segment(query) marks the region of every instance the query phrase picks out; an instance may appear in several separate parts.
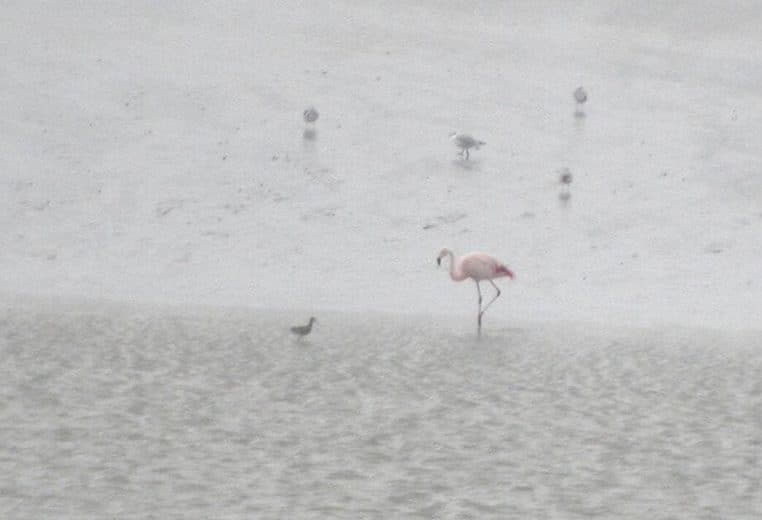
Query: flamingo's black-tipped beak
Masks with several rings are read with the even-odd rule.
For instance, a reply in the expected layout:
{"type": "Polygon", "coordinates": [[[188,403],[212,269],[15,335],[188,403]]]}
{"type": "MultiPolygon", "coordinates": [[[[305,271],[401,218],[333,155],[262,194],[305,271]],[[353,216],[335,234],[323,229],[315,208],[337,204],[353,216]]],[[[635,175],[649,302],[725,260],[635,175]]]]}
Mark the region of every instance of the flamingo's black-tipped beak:
{"type": "Polygon", "coordinates": [[[437,260],[437,265],[440,266],[441,266],[441,257],[438,257],[437,260]]]}

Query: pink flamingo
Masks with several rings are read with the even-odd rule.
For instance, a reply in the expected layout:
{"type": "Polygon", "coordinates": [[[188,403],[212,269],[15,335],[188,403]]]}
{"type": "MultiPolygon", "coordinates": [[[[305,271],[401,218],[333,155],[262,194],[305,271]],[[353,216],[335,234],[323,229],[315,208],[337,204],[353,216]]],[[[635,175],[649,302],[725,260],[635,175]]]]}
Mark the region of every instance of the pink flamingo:
{"type": "Polygon", "coordinates": [[[493,281],[493,279],[506,276],[513,279],[514,275],[512,271],[496,259],[484,253],[474,252],[456,258],[451,250],[446,248],[441,250],[437,258],[437,264],[441,266],[442,258],[449,257],[449,271],[452,281],[462,281],[468,278],[472,279],[476,284],[478,295],[478,332],[480,336],[482,316],[490,305],[501,295],[501,291],[493,281]],[[487,280],[496,289],[496,294],[482,310],[482,297],[480,286],[481,280],[487,280]]]}

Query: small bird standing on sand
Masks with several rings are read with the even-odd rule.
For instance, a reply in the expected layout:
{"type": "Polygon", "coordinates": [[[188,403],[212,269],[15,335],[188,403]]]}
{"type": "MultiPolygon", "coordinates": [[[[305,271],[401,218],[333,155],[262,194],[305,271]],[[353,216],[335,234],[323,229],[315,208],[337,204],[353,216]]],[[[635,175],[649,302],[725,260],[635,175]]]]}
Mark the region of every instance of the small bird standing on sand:
{"type": "Polygon", "coordinates": [[[449,257],[449,273],[452,281],[460,281],[470,278],[476,283],[478,295],[478,334],[481,335],[481,324],[483,315],[491,304],[501,295],[501,291],[493,281],[493,279],[506,276],[512,279],[514,278],[513,272],[498,260],[484,253],[475,252],[464,255],[456,259],[452,251],[446,248],[441,250],[437,258],[437,264],[441,266],[442,258],[449,257]],[[496,289],[496,294],[483,309],[482,307],[482,297],[480,286],[481,280],[487,280],[496,289]]]}
{"type": "Polygon", "coordinates": [[[319,117],[318,111],[313,107],[315,106],[311,106],[303,111],[303,116],[306,126],[304,131],[303,136],[306,141],[314,141],[317,135],[315,127],[315,123],[319,117]]]}
{"type": "Polygon", "coordinates": [[[573,93],[574,98],[577,104],[576,113],[580,114],[583,113],[582,107],[587,100],[588,96],[586,91],[583,86],[579,86],[573,93]]]}
{"type": "Polygon", "coordinates": [[[311,333],[313,323],[317,321],[315,317],[311,317],[308,324],[300,326],[295,326],[290,328],[291,332],[296,335],[300,338],[307,335],[311,333]]]}
{"type": "Polygon", "coordinates": [[[561,190],[559,194],[559,200],[563,203],[568,203],[571,196],[570,189],[569,189],[573,179],[572,173],[568,167],[563,167],[559,172],[559,182],[562,186],[561,190]]]}
{"type": "Polygon", "coordinates": [[[319,117],[319,112],[312,106],[304,110],[303,115],[304,121],[307,123],[314,123],[319,117]]]}
{"type": "Polygon", "coordinates": [[[460,134],[455,132],[450,134],[450,139],[454,142],[457,147],[461,149],[461,154],[465,160],[469,160],[469,149],[472,148],[479,150],[481,146],[486,144],[484,141],[477,140],[468,134],[460,134]]]}

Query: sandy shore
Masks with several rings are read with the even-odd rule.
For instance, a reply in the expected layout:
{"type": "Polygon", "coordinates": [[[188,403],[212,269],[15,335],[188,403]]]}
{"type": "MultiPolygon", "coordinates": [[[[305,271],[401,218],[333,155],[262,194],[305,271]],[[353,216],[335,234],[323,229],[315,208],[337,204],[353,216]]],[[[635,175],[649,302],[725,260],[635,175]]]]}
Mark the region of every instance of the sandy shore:
{"type": "Polygon", "coordinates": [[[463,321],[406,315],[315,312],[319,320],[312,334],[300,341],[290,336],[287,327],[308,317],[302,312],[113,304],[63,305],[59,303],[0,307],[0,420],[4,442],[0,444],[0,513],[7,517],[95,517],[356,518],[583,518],[594,516],[640,519],[649,509],[670,516],[753,518],[762,512],[758,470],[762,367],[760,334],[694,329],[607,329],[559,324],[488,325],[481,341],[463,321]]]}

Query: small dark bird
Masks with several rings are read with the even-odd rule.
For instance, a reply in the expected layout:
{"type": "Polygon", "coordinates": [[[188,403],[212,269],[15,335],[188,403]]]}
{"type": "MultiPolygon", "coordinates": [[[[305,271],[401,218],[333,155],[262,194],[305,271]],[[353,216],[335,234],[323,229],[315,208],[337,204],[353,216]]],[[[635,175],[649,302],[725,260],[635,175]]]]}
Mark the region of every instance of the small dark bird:
{"type": "Polygon", "coordinates": [[[303,111],[303,116],[305,123],[314,123],[319,117],[319,112],[312,106],[303,111]]]}
{"type": "Polygon", "coordinates": [[[573,179],[572,175],[569,169],[567,168],[563,168],[560,172],[559,178],[559,182],[563,185],[567,186],[571,184],[573,179]]]}
{"type": "Polygon", "coordinates": [[[301,338],[302,337],[307,335],[311,333],[313,323],[317,321],[315,317],[311,317],[308,324],[300,326],[295,326],[290,328],[291,332],[301,338]]]}

